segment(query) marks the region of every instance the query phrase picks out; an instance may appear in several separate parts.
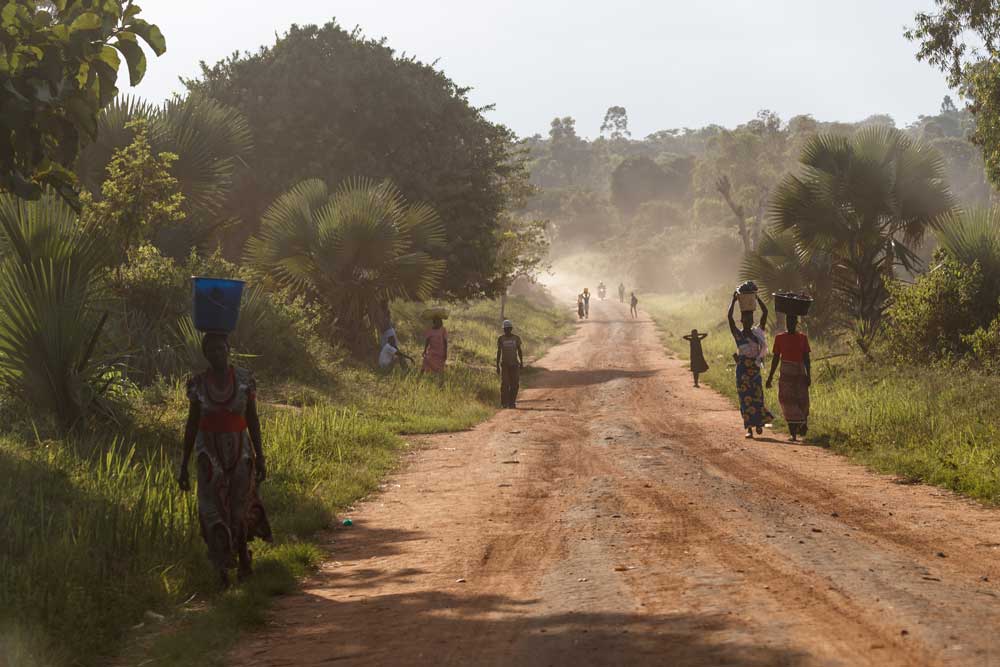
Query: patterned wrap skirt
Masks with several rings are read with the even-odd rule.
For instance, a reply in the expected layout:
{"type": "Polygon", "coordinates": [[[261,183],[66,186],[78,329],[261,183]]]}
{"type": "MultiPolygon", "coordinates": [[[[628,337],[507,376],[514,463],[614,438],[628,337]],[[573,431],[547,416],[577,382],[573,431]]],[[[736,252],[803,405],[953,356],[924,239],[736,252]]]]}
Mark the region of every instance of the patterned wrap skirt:
{"type": "Polygon", "coordinates": [[[763,385],[760,367],[755,357],[748,357],[739,355],[736,365],[736,384],[738,392],[740,410],[743,418],[744,428],[761,427],[772,420],[774,416],[765,408],[763,385]]]}
{"type": "Polygon", "coordinates": [[[807,421],[809,414],[809,386],[804,365],[800,363],[782,360],[780,366],[779,389],[779,401],[783,416],[788,424],[801,424],[807,421]]]}

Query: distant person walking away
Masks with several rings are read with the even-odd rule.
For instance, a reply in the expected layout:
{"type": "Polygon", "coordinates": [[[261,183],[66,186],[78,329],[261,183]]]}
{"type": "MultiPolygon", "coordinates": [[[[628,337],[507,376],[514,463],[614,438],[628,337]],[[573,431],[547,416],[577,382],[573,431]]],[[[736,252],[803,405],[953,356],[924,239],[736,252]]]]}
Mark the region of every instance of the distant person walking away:
{"type": "Polygon", "coordinates": [[[584,300],[584,317],[589,320],[589,308],[591,295],[588,288],[584,288],[583,294],[584,300]]]}
{"type": "Polygon", "coordinates": [[[578,295],[577,302],[578,319],[583,319],[585,315],[584,295],[582,293],[578,295]]]}
{"type": "Polygon", "coordinates": [[[425,333],[425,345],[423,353],[423,359],[422,372],[437,374],[443,374],[446,365],[448,353],[448,336],[441,317],[433,317],[431,328],[425,333]]]}
{"type": "Polygon", "coordinates": [[[501,379],[501,408],[516,409],[516,401],[519,389],[519,380],[520,372],[523,367],[523,356],[522,343],[520,337],[513,334],[513,323],[507,319],[503,323],[503,335],[499,336],[497,341],[496,370],[501,379]]]}
{"type": "Polygon", "coordinates": [[[778,393],[780,408],[785,419],[788,424],[792,442],[796,441],[798,435],[805,436],[807,432],[807,422],[809,413],[811,377],[810,348],[807,335],[797,332],[798,317],[794,315],[786,315],[786,332],[779,334],[775,337],[773,349],[773,359],[766,386],[771,389],[774,374],[780,365],[779,388],[778,393]]]}
{"type": "Polygon", "coordinates": [[[621,303],[625,303],[625,297],[626,289],[623,283],[620,283],[618,287],[619,298],[621,303]]]}
{"type": "Polygon", "coordinates": [[[699,375],[708,371],[709,367],[705,359],[702,347],[701,341],[707,337],[708,333],[699,333],[697,329],[692,329],[691,334],[682,337],[690,342],[690,367],[693,374],[694,383],[694,387],[699,387],[699,375]]]}
{"type": "Polygon", "coordinates": [[[633,290],[631,294],[630,303],[630,310],[632,318],[634,319],[638,317],[637,307],[638,303],[638,300],[633,290]]]}
{"type": "Polygon", "coordinates": [[[728,322],[738,350],[736,356],[736,382],[739,398],[739,403],[747,438],[753,438],[754,430],[760,435],[763,431],[763,426],[772,420],[773,416],[765,407],[761,370],[767,353],[766,336],[764,332],[768,315],[766,305],[757,296],[757,302],[761,307],[762,313],[759,327],[754,325],[754,311],[748,310],[741,313],[742,329],[738,329],[732,315],[738,299],[737,293],[734,292],[733,299],[728,311],[728,322]]]}

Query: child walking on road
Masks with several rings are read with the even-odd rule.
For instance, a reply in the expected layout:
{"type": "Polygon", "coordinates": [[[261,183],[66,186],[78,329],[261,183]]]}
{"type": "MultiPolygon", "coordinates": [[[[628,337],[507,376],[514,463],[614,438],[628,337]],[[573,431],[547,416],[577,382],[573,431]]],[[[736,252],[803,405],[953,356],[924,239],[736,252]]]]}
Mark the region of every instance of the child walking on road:
{"type": "Polygon", "coordinates": [[[631,294],[631,306],[630,311],[633,319],[638,317],[637,311],[638,299],[633,291],[631,294]]]}
{"type": "Polygon", "coordinates": [[[523,355],[521,339],[513,333],[513,326],[510,320],[504,320],[503,325],[504,334],[499,337],[497,342],[496,369],[501,378],[501,408],[516,409],[516,401],[519,388],[519,379],[520,371],[523,367],[523,355]]]}
{"type": "Polygon", "coordinates": [[[697,329],[692,329],[691,334],[682,337],[690,342],[690,365],[694,380],[694,387],[699,387],[699,375],[708,371],[709,367],[705,359],[702,347],[701,341],[707,337],[708,333],[699,333],[697,329]]]}

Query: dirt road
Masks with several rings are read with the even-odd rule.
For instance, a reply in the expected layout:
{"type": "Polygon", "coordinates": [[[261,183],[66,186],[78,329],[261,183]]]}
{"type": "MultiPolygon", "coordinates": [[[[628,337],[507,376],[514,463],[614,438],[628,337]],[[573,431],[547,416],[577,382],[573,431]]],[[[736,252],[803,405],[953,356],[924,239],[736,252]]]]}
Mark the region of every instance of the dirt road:
{"type": "Polygon", "coordinates": [[[790,445],[778,433],[745,442],[736,410],[710,389],[694,389],[682,362],[665,355],[649,320],[631,321],[624,305],[594,301],[592,319],[540,361],[516,411],[505,411],[472,432],[429,438],[379,496],[357,508],[354,527],[333,531],[329,545],[331,560],[300,594],[281,600],[267,629],[239,646],[231,665],[423,664],[558,665],[1000,665],[1000,515],[935,488],[902,485],[868,472],[816,447],[790,445]]]}

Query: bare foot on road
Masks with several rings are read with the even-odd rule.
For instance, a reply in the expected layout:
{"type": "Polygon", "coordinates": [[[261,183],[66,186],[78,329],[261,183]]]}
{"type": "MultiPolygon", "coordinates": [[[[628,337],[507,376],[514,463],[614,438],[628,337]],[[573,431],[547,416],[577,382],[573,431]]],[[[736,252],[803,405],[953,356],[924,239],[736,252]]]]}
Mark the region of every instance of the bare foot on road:
{"type": "Polygon", "coordinates": [[[330,560],[299,594],[278,600],[267,628],[245,639],[230,658],[233,665],[401,664],[766,666],[787,665],[1000,665],[1000,514],[932,487],[898,485],[814,446],[788,444],[783,436],[744,440],[738,413],[716,392],[693,389],[685,364],[664,354],[651,321],[629,319],[627,305],[601,301],[575,335],[541,360],[515,411],[505,411],[471,432],[427,438],[382,493],[353,512],[354,526],[330,533],[330,560]]]}

